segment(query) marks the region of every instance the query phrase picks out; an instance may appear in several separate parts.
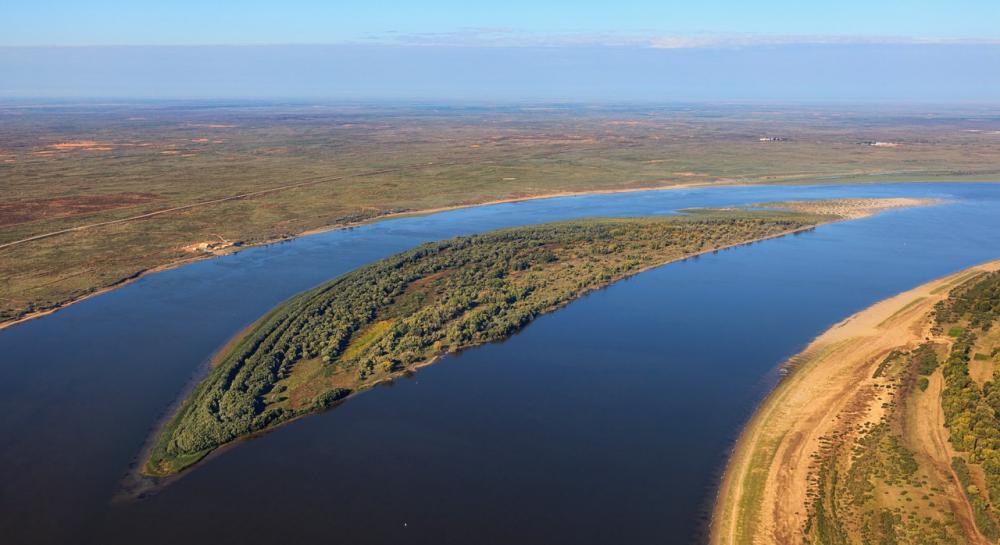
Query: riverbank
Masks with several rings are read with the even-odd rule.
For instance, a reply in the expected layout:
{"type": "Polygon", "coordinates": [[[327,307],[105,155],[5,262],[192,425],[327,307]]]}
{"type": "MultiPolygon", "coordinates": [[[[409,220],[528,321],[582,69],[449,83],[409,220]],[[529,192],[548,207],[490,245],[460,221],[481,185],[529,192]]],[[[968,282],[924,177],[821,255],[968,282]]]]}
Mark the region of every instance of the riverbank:
{"type": "Polygon", "coordinates": [[[722,183],[692,183],[688,184],[674,184],[656,187],[608,189],[573,192],[554,192],[537,195],[521,196],[424,209],[393,212],[354,222],[342,223],[306,230],[291,236],[285,236],[239,245],[231,245],[219,250],[205,252],[158,266],[139,271],[110,285],[44,309],[28,313],[13,320],[0,321],[0,330],[28,321],[51,314],[87,299],[115,290],[149,275],[205,260],[237,253],[245,250],[289,241],[301,237],[354,228],[388,220],[428,215],[471,208],[558,198],[673,190],[723,186],[732,187],[748,186],[754,184],[722,183]]]}
{"type": "Polygon", "coordinates": [[[478,207],[557,198],[607,194],[629,193],[727,185],[735,186],[748,184],[727,184],[693,183],[691,184],[675,184],[659,187],[615,189],[574,192],[555,192],[538,195],[515,197],[424,209],[388,213],[359,221],[336,224],[302,231],[294,235],[267,239],[258,242],[227,246],[222,249],[198,253],[190,257],[139,271],[108,286],[96,289],[91,292],[44,309],[28,313],[12,320],[0,321],[0,330],[28,321],[51,314],[77,303],[122,287],[149,275],[205,260],[236,253],[246,250],[289,241],[301,237],[354,228],[383,221],[408,217],[415,217],[478,207]]]}
{"type": "MultiPolygon", "coordinates": [[[[895,406],[910,403],[905,396],[896,396],[903,381],[884,377],[878,368],[890,360],[894,351],[915,349],[921,343],[934,337],[927,317],[937,303],[948,297],[950,289],[975,273],[1000,270],[1000,261],[994,261],[936,280],[883,301],[833,326],[787,363],[790,372],[760,406],[743,431],[733,451],[720,486],[711,523],[710,542],[714,545],[757,543],[805,544],[808,531],[816,532],[816,501],[829,501],[823,497],[825,470],[837,471],[831,454],[852,435],[881,425],[926,426],[928,422],[944,422],[938,413],[941,403],[915,403],[898,412],[895,406]]],[[[970,507],[962,504],[964,496],[949,476],[951,457],[943,424],[932,431],[912,432],[916,436],[930,437],[920,449],[927,457],[917,456],[918,468],[927,468],[925,480],[937,485],[936,489],[953,503],[954,523],[975,543],[978,539],[970,507]]],[[[932,394],[941,390],[933,375],[925,388],[932,394]]],[[[940,527],[948,530],[948,516],[940,527]]]]}
{"type": "MultiPolygon", "coordinates": [[[[747,187],[763,185],[782,185],[782,183],[748,183],[728,182],[697,182],[648,187],[551,192],[537,195],[515,196],[507,198],[472,202],[432,208],[391,212],[356,221],[335,224],[318,228],[308,229],[291,236],[276,237],[250,243],[230,244],[218,249],[193,253],[190,257],[174,260],[167,263],[135,272],[107,286],[94,289],[87,293],[35,311],[29,312],[14,319],[0,321],[0,330],[41,317],[46,316],[85,300],[120,288],[149,275],[221,256],[234,254],[246,250],[289,241],[300,237],[340,230],[350,229],[387,220],[421,216],[479,207],[558,198],[668,191],[683,189],[698,189],[712,187],[747,187]]],[[[806,185],[810,185],[807,181],[797,182],[806,185]]],[[[825,183],[816,180],[815,184],[825,183]]]]}

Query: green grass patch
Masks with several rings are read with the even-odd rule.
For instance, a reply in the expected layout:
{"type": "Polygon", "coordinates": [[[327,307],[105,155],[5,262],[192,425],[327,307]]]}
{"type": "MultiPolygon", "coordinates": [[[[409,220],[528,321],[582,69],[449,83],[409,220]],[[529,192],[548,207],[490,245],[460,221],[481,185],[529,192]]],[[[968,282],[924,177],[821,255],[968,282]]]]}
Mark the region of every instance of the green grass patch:
{"type": "Polygon", "coordinates": [[[360,354],[373,343],[388,331],[393,324],[393,320],[382,320],[371,325],[364,330],[353,339],[340,357],[340,359],[348,360],[356,358],[360,354]]]}

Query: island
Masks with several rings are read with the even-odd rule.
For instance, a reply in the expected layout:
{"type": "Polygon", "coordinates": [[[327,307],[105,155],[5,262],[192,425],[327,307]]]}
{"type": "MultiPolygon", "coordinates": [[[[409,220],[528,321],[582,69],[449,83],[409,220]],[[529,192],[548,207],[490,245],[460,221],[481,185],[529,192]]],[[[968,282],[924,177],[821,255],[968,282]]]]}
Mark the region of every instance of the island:
{"type": "Polygon", "coordinates": [[[881,302],[832,327],[787,363],[788,374],[759,408],[739,438],[720,487],[712,521],[710,542],[714,545],[760,543],[803,544],[996,544],[1000,536],[1000,391],[993,376],[1000,359],[1000,260],[948,276],[881,302]]]}
{"type": "Polygon", "coordinates": [[[435,361],[439,356],[509,337],[537,317],[598,288],[656,266],[703,253],[810,229],[820,224],[867,215],[886,208],[924,204],[915,199],[846,199],[833,201],[777,203],[758,209],[689,210],[679,215],[632,218],[597,218],[519,227],[426,244],[350,272],[288,300],[257,321],[223,349],[208,372],[155,435],[141,471],[151,477],[169,476],[188,468],[219,447],[272,428],[296,418],[327,409],[351,395],[435,361]]]}

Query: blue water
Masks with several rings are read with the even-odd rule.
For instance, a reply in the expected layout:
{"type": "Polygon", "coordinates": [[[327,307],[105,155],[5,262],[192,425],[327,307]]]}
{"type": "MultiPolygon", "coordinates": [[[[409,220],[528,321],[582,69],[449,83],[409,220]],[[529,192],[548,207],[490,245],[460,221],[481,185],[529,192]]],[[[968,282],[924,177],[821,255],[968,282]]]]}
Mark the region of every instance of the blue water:
{"type": "Polygon", "coordinates": [[[551,199],[467,209],[315,235],[165,271],[48,316],[0,332],[0,539],[4,543],[609,543],[698,543],[726,455],[742,423],[777,379],[773,369],[828,326],[878,300],[949,273],[1000,256],[1000,184],[891,184],[864,186],[758,187],[682,190],[551,199]],[[328,413],[300,420],[213,458],[151,498],[130,502],[111,501],[152,427],[211,353],[234,333],[285,298],[360,265],[427,241],[509,226],[585,216],[662,214],[693,206],[722,206],[790,199],[886,196],[946,198],[945,205],[901,210],[668,265],[594,293],[540,319],[509,341],[470,350],[358,397],[328,413]]]}

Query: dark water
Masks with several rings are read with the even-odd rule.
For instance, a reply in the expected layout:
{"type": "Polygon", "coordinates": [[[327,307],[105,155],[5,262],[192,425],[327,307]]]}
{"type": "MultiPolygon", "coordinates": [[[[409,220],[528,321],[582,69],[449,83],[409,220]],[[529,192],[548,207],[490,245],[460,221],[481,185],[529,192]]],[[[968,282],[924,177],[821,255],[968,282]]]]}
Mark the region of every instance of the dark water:
{"type": "Polygon", "coordinates": [[[856,187],[724,188],[554,199],[471,209],[307,237],[153,275],[129,286],[0,333],[0,541],[4,543],[685,543],[698,541],[725,456],[742,423],[775,380],[774,367],[831,324],[880,299],[967,266],[1000,257],[1000,184],[906,184],[856,187]],[[948,205],[899,211],[669,265],[599,291],[539,320],[505,343],[473,349],[354,399],[334,411],[298,421],[214,458],[153,497],[137,502],[111,502],[151,427],[211,352],[235,332],[279,301],[342,272],[424,241],[513,225],[580,216],[667,213],[678,208],[802,198],[928,195],[952,200],[948,205]]]}

